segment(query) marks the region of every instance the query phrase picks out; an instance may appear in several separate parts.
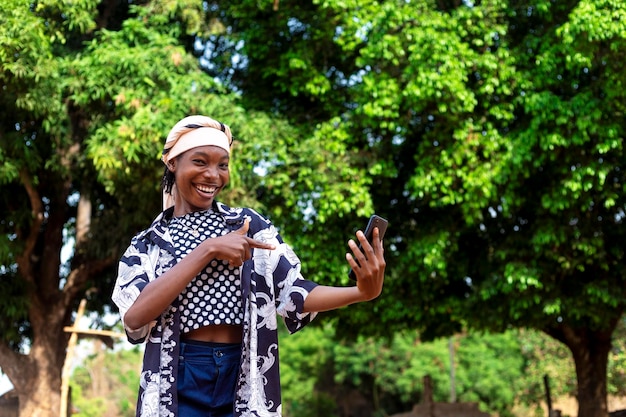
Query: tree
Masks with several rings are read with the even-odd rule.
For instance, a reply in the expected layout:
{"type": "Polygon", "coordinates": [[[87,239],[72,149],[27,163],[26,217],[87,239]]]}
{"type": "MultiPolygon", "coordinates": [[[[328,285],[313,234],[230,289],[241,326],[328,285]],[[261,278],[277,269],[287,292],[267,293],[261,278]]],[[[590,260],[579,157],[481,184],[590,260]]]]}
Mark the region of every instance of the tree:
{"type": "Polygon", "coordinates": [[[397,329],[416,328],[430,338],[451,334],[464,327],[500,331],[512,327],[534,327],[567,344],[577,365],[579,417],[606,417],[606,366],[613,330],[624,310],[623,228],[624,204],[623,102],[624,4],[613,0],[509,2],[423,1],[206,2],[177,0],[134,3],[7,0],[0,4],[0,95],[1,282],[7,302],[0,309],[10,321],[1,323],[0,365],[16,386],[24,416],[53,414],[67,337],[61,331],[86,288],[101,288],[89,300],[93,309],[105,310],[117,257],[130,236],[158,212],[158,157],[162,137],[181,114],[203,112],[228,121],[238,136],[232,186],[226,199],[261,209],[272,217],[305,260],[304,273],[327,283],[346,283],[345,240],[373,209],[390,220],[387,248],[389,279],[382,299],[337,313],[340,336],[353,330],[389,335],[397,329]],[[60,256],[65,242],[73,249],[69,261],[60,256]],[[36,404],[50,404],[48,412],[36,404]]]}
{"type": "MultiPolygon", "coordinates": [[[[3,298],[0,308],[4,319],[0,325],[0,366],[14,385],[19,398],[20,416],[36,417],[55,416],[59,411],[61,376],[68,336],[62,329],[70,323],[79,300],[89,291],[89,308],[100,313],[110,310],[110,298],[117,260],[133,234],[150,223],[160,209],[159,181],[163,169],[158,160],[165,135],[170,127],[185,114],[204,113],[230,124],[237,137],[230,190],[223,197],[225,202],[264,208],[257,195],[271,195],[276,203],[272,212],[297,208],[306,202],[305,189],[342,204],[327,208],[335,213],[346,213],[371,207],[363,181],[354,183],[348,181],[357,171],[346,168],[326,177],[318,171],[320,154],[333,166],[339,166],[344,157],[325,148],[338,149],[329,141],[318,143],[282,121],[258,111],[246,111],[239,103],[240,97],[201,70],[194,54],[194,36],[219,30],[219,24],[212,24],[201,1],[174,0],[136,3],[92,0],[77,2],[7,0],[0,3],[0,115],[0,200],[0,273],[3,298]],[[302,173],[295,179],[289,175],[297,169],[302,173]],[[290,149],[299,149],[302,154],[288,154],[290,149]],[[275,178],[264,174],[278,172],[275,178]]],[[[287,213],[282,218],[300,217],[287,213]]]]}
{"type": "Polygon", "coordinates": [[[372,175],[370,190],[376,211],[391,220],[387,240],[390,275],[383,298],[374,306],[361,306],[339,313],[344,334],[352,328],[378,333],[411,326],[434,338],[466,328],[502,331],[510,327],[530,327],[541,330],[569,347],[576,367],[579,417],[606,417],[606,365],[613,331],[624,310],[625,281],[623,235],[625,202],[624,153],[624,73],[619,66],[625,51],[625,4],[609,0],[509,2],[497,0],[474,2],[450,1],[373,2],[328,0],[308,3],[281,1],[278,9],[258,2],[214,3],[229,35],[208,39],[206,53],[236,51],[246,64],[232,70],[227,64],[206,69],[213,74],[226,74],[253,106],[288,114],[292,123],[316,127],[313,135],[339,137],[351,157],[372,175]],[[256,90],[257,81],[267,88],[256,90]]]}

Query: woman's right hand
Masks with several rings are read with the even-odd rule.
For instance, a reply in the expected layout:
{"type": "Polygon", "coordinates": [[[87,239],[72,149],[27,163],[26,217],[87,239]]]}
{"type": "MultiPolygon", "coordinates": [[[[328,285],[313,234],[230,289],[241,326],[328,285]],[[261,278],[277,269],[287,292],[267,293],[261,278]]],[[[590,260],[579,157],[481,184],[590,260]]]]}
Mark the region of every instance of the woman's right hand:
{"type": "Polygon", "coordinates": [[[205,240],[201,245],[206,245],[208,250],[212,255],[211,258],[227,261],[231,266],[238,267],[242,265],[247,260],[251,259],[252,254],[250,249],[257,248],[271,250],[277,248],[272,244],[261,242],[247,236],[249,228],[249,219],[246,219],[242,227],[227,234],[219,237],[205,240]]]}

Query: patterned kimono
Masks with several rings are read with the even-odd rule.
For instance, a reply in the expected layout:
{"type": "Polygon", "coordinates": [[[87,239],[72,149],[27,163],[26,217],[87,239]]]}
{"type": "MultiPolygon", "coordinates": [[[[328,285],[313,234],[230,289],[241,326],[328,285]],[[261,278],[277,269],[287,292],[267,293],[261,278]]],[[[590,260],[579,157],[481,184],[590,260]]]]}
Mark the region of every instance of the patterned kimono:
{"type": "MultiPolygon", "coordinates": [[[[303,313],[304,301],[316,284],[303,278],[300,272],[300,261],[289,246],[285,244],[271,222],[253,210],[242,208],[232,209],[216,201],[213,208],[223,215],[228,229],[235,230],[241,227],[246,218],[250,219],[248,236],[260,241],[275,244],[276,250],[253,249],[252,259],[245,262],[241,268],[242,302],[244,313],[242,356],[234,403],[235,417],[281,417],[281,407],[278,352],[277,315],[282,316],[289,332],[294,333],[315,318],[315,313],[303,313]]],[[[139,329],[125,328],[129,341],[134,344],[146,342],[137,407],[137,417],[177,417],[178,411],[176,382],[179,356],[180,320],[177,299],[164,312],[151,323],[139,329]]],[[[123,322],[125,314],[145,286],[171,268],[176,262],[172,240],[168,230],[168,221],[174,212],[172,207],[159,215],[149,228],[136,235],[120,261],[118,275],[112,298],[119,309],[123,322]]]]}

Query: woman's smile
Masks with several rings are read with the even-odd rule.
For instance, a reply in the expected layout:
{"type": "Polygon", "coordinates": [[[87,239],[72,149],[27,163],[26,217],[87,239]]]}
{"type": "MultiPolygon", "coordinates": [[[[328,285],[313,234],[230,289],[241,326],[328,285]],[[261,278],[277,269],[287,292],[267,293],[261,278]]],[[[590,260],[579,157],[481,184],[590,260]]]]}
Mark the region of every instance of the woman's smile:
{"type": "Polygon", "coordinates": [[[212,186],[208,186],[200,184],[199,184],[195,186],[198,191],[205,194],[209,194],[210,197],[213,197],[216,193],[219,188],[220,187],[212,186]]]}

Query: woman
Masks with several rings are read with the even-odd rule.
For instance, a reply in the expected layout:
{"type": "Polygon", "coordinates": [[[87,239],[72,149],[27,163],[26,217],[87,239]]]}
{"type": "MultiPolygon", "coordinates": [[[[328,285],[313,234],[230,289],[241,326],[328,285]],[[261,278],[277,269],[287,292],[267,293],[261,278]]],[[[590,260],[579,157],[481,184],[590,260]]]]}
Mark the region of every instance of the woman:
{"type": "Polygon", "coordinates": [[[118,307],[130,343],[146,343],[137,409],[137,416],[225,417],[230,416],[281,416],[276,314],[282,316],[291,334],[309,323],[317,313],[376,298],[382,291],[385,263],[378,230],[374,230],[374,244],[370,245],[361,231],[355,235],[364,250],[360,251],[354,239],[347,242],[352,254],[346,253],[346,260],[357,276],[357,285],[353,287],[322,286],[303,278],[300,273],[300,262],[289,246],[285,244],[270,221],[250,208],[229,208],[215,199],[229,181],[229,165],[232,137],[229,127],[206,116],[191,116],[183,119],[174,126],[167,137],[162,159],[165,164],[163,184],[164,210],[147,229],[136,235],[120,261],[118,277],[112,297],[118,307]]]}

